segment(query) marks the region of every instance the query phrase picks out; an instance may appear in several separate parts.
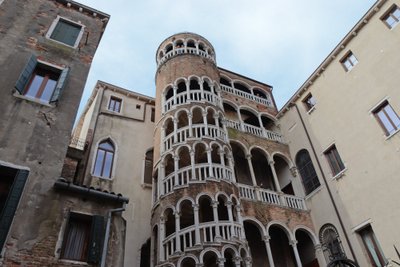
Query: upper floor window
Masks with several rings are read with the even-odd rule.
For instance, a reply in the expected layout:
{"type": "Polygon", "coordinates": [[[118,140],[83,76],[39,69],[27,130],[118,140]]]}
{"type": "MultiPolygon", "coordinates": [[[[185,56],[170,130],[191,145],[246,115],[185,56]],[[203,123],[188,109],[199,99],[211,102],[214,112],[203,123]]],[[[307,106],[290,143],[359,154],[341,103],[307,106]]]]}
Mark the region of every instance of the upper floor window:
{"type": "Polygon", "coordinates": [[[120,112],[122,100],[118,98],[111,96],[110,101],[108,106],[108,110],[116,112],[120,112]]]}
{"type": "Polygon", "coordinates": [[[32,55],[21,74],[17,81],[15,85],[16,90],[21,94],[29,98],[36,99],[42,102],[48,103],[53,102],[58,100],[62,90],[63,90],[67,78],[69,73],[69,68],[59,68],[41,61],[38,61],[36,57],[32,55]]]}
{"type": "Polygon", "coordinates": [[[144,170],[144,181],[142,181],[146,184],[152,184],[152,180],[153,162],[153,149],[150,150],[145,153],[144,170]]]}
{"type": "Polygon", "coordinates": [[[115,149],[113,143],[109,140],[107,140],[100,143],[97,150],[94,168],[93,171],[93,175],[101,177],[110,178],[111,178],[113,164],[114,158],[115,149]]]}
{"type": "Polygon", "coordinates": [[[46,36],[48,38],[67,45],[73,47],[77,47],[81,38],[83,34],[84,26],[79,23],[77,23],[68,19],[57,16],[57,17],[51,26],[46,36]]]}
{"type": "Polygon", "coordinates": [[[93,216],[75,213],[70,213],[70,215],[65,230],[61,250],[60,258],[70,260],[93,263],[97,263],[100,261],[101,257],[102,240],[104,235],[104,217],[100,216],[93,216]]]}
{"type": "Polygon", "coordinates": [[[384,129],[386,136],[389,136],[395,132],[400,129],[400,119],[399,117],[387,101],[384,101],[380,106],[373,111],[373,113],[377,119],[382,128],[384,129]]]}
{"type": "Polygon", "coordinates": [[[151,114],[150,121],[153,122],[155,121],[155,108],[151,108],[151,114]]]}
{"type": "Polygon", "coordinates": [[[319,236],[322,248],[324,252],[325,257],[328,263],[335,260],[339,259],[343,259],[347,257],[346,256],[340,240],[339,235],[334,225],[330,224],[326,224],[321,227],[321,228],[319,236]]]}
{"type": "Polygon", "coordinates": [[[391,30],[393,28],[399,23],[400,19],[400,9],[398,6],[394,5],[382,18],[382,19],[385,23],[391,30]]]}
{"type": "Polygon", "coordinates": [[[328,161],[332,171],[332,173],[334,176],[341,172],[341,171],[345,169],[345,167],[343,163],[337,150],[335,145],[332,146],[324,152],[325,155],[328,161]]]}
{"type": "Polygon", "coordinates": [[[369,224],[368,226],[358,231],[359,236],[360,235],[371,262],[376,267],[382,267],[387,266],[387,260],[384,255],[376,238],[371,226],[369,224]]]}
{"type": "Polygon", "coordinates": [[[316,189],[320,186],[320,183],[314,167],[311,159],[309,154],[307,150],[303,149],[303,150],[299,151],[296,156],[296,164],[298,169],[307,195],[316,189]]]}
{"type": "Polygon", "coordinates": [[[348,52],[344,58],[340,61],[343,66],[347,72],[351,70],[358,62],[358,61],[354,54],[350,51],[351,52],[348,52]]]}
{"type": "Polygon", "coordinates": [[[309,93],[303,100],[303,102],[305,106],[307,111],[309,111],[315,106],[316,102],[315,98],[313,97],[311,93],[309,93]]]}

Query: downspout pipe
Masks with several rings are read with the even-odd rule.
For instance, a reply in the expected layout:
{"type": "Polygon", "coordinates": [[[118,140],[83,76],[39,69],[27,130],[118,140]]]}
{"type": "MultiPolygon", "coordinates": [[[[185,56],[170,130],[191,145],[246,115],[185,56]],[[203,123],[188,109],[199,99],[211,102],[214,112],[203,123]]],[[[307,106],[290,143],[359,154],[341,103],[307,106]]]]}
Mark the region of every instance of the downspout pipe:
{"type": "Polygon", "coordinates": [[[306,127],[303,119],[297,105],[293,103],[292,105],[295,107],[301,122],[311,148],[320,170],[329,195],[331,201],[343,232],[353,258],[357,265],[358,266],[357,260],[351,243],[346,230],[342,219],[340,213],[338,209],[330,188],[320,162],[308,131],[306,127]]]}
{"type": "Polygon", "coordinates": [[[121,212],[125,211],[126,207],[126,202],[124,202],[122,207],[120,208],[112,209],[108,210],[107,216],[107,220],[105,236],[102,254],[101,263],[100,267],[105,267],[107,254],[109,237],[110,235],[110,228],[111,224],[112,214],[117,212],[121,212]]]}

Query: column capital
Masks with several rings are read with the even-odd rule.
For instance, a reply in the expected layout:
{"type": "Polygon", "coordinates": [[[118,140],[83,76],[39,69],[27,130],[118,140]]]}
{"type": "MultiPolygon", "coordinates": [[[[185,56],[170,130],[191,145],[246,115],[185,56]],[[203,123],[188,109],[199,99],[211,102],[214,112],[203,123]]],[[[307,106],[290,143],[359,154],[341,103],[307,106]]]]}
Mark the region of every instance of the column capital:
{"type": "Polygon", "coordinates": [[[322,250],[322,245],[320,244],[316,244],[314,247],[316,251],[321,250],[322,250]]]}
{"type": "Polygon", "coordinates": [[[179,119],[175,118],[172,119],[172,120],[174,124],[177,124],[179,121],[179,119]]]}
{"type": "Polygon", "coordinates": [[[225,261],[225,258],[218,258],[217,261],[218,264],[220,264],[223,263],[221,264],[225,263],[226,259],[225,261]]]}
{"type": "Polygon", "coordinates": [[[233,259],[235,263],[240,263],[242,260],[242,258],[238,256],[235,256],[233,259]]]}
{"type": "Polygon", "coordinates": [[[232,201],[227,201],[225,204],[225,206],[230,207],[234,204],[233,203],[232,201]]]}
{"type": "Polygon", "coordinates": [[[180,159],[181,158],[177,155],[176,155],[174,156],[173,157],[174,161],[179,161],[180,159]]]}
{"type": "Polygon", "coordinates": [[[166,220],[164,215],[161,215],[160,218],[160,222],[161,224],[165,224],[165,222],[166,220]]]}
{"type": "Polygon", "coordinates": [[[245,156],[248,161],[250,159],[251,161],[252,155],[250,154],[246,154],[246,156],[245,156]]]}
{"type": "Polygon", "coordinates": [[[193,117],[192,113],[190,112],[187,114],[188,118],[192,119],[193,117]]]}
{"type": "Polygon", "coordinates": [[[175,211],[175,218],[180,218],[181,214],[181,212],[175,211]]]}
{"type": "Polygon", "coordinates": [[[192,204],[193,209],[198,211],[199,209],[199,204],[192,204]]]}
{"type": "Polygon", "coordinates": [[[218,201],[214,200],[213,199],[212,203],[211,203],[213,208],[217,208],[219,203],[218,201]]]}
{"type": "Polygon", "coordinates": [[[296,240],[291,240],[289,243],[290,245],[294,247],[295,246],[297,246],[298,241],[296,240]]]}
{"type": "Polygon", "coordinates": [[[270,243],[269,242],[271,238],[269,235],[265,235],[267,236],[263,236],[262,240],[266,243],[270,243]]]}
{"type": "Polygon", "coordinates": [[[274,165],[275,164],[274,160],[269,160],[268,163],[270,165],[274,165]]]}
{"type": "Polygon", "coordinates": [[[293,177],[296,177],[297,175],[297,168],[298,167],[294,166],[290,168],[291,173],[293,177]]]}
{"type": "Polygon", "coordinates": [[[205,116],[207,116],[208,112],[206,111],[202,111],[203,118],[205,116]]]}

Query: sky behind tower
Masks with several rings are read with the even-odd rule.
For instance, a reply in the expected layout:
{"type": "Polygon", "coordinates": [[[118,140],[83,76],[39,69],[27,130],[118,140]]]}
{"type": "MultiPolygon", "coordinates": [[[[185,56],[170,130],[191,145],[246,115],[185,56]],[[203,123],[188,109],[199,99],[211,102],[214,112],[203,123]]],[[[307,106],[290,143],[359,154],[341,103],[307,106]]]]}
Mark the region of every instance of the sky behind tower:
{"type": "Polygon", "coordinates": [[[144,1],[114,0],[77,0],[81,3],[112,15],[95,56],[85,88],[79,112],[80,114],[98,79],[149,96],[155,97],[155,83],[154,79],[156,70],[155,53],[160,43],[169,36],[181,32],[193,32],[201,35],[211,42],[215,49],[218,66],[273,86],[273,94],[278,107],[281,108],[291,96],[311,74],[340,41],[371,7],[376,0],[303,0],[287,0],[283,1],[269,0],[204,0],[200,1],[188,0],[148,0],[144,1]]]}

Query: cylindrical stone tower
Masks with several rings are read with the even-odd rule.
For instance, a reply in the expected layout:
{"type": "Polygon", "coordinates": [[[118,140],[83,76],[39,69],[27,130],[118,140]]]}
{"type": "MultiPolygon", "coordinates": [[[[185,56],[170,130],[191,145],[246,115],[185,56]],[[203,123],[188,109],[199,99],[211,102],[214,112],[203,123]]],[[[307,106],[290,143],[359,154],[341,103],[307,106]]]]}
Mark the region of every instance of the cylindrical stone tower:
{"type": "Polygon", "coordinates": [[[152,266],[182,266],[186,267],[205,266],[250,266],[248,248],[245,241],[234,171],[232,152],[228,140],[219,83],[220,79],[215,59],[215,51],[211,44],[203,37],[192,33],[180,33],[172,36],[163,41],[157,50],[156,97],[156,122],[154,153],[152,229],[152,266]]]}

